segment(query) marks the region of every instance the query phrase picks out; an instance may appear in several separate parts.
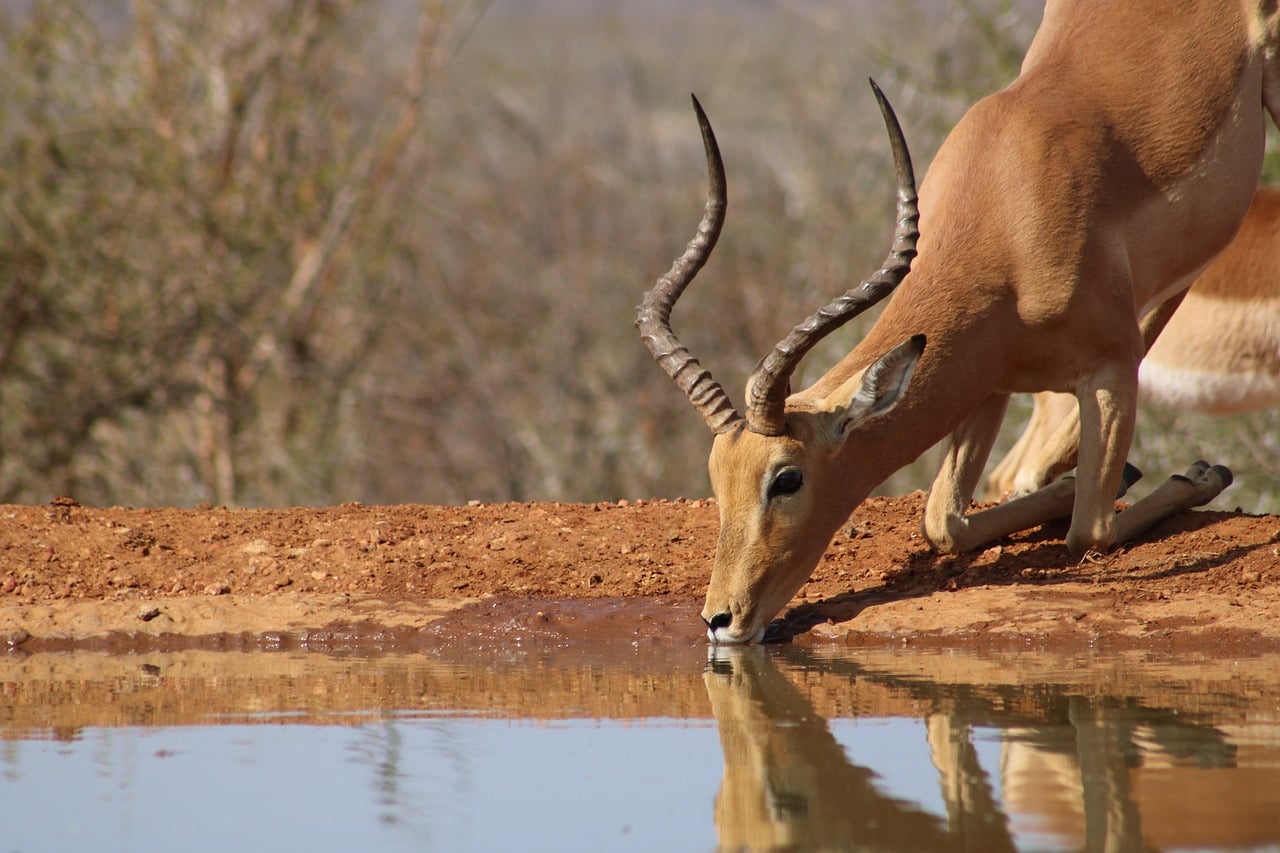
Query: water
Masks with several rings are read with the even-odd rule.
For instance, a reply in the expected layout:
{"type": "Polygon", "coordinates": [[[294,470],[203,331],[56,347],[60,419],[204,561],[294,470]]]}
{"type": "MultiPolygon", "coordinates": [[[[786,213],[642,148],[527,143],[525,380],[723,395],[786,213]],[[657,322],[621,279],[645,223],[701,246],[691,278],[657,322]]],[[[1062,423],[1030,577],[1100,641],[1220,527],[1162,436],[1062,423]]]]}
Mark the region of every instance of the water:
{"type": "Polygon", "coordinates": [[[0,658],[0,850],[682,850],[867,847],[899,850],[1280,849],[1280,656],[1229,660],[1132,655],[955,653],[789,646],[714,653],[700,645],[615,644],[352,655],[305,652],[46,653],[0,658]]]}

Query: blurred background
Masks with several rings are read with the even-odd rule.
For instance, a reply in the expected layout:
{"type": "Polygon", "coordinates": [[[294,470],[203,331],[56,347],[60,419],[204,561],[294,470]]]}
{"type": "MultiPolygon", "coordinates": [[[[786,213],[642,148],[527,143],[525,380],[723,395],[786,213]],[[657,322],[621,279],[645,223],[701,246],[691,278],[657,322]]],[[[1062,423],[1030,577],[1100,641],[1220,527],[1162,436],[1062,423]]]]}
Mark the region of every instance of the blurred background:
{"type": "MultiPolygon", "coordinates": [[[[0,0],[0,502],[40,503],[65,493],[87,504],[284,506],[340,503],[588,500],[708,494],[706,427],[644,349],[632,325],[640,296],[692,236],[704,200],[705,168],[688,92],[698,93],[716,126],[728,167],[730,206],[726,230],[709,265],[675,311],[674,327],[736,399],[756,360],[804,316],[875,269],[889,246],[894,192],[888,144],[865,78],[875,76],[900,113],[921,177],[943,137],[972,101],[1012,80],[1043,8],[1031,0],[734,0],[593,2],[589,0],[252,0],[189,2],[0,0]]],[[[1202,456],[1234,468],[1238,483],[1215,505],[1280,512],[1280,438],[1274,411],[1231,419],[1144,411],[1131,459],[1155,479],[1202,456]]],[[[797,387],[818,376],[856,341],[874,314],[827,339],[803,364],[797,387]]],[[[926,488],[937,463],[932,451],[885,483],[883,494],[926,488]]],[[[1013,441],[1030,404],[1014,405],[997,455],[1013,441]]],[[[1265,180],[1280,181],[1273,144],[1265,180]]]]}

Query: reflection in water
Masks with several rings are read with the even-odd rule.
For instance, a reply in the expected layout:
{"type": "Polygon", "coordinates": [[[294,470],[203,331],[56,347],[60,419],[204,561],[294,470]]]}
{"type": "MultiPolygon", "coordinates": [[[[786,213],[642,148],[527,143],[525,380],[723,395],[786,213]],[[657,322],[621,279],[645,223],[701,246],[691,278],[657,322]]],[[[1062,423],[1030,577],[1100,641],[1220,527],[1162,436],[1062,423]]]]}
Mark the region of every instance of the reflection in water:
{"type": "Polygon", "coordinates": [[[961,840],[965,849],[992,851],[1013,850],[1014,846],[1007,821],[995,795],[989,777],[980,765],[972,736],[972,726],[954,713],[934,712],[927,716],[927,736],[933,763],[939,774],[939,781],[947,812],[947,826],[952,835],[961,840]]]}
{"type": "Polygon", "coordinates": [[[714,810],[721,845],[728,848],[829,847],[869,849],[1010,850],[1021,847],[1123,851],[1165,847],[1262,847],[1280,843],[1280,728],[1275,719],[1229,737],[1230,726],[1212,726],[1171,709],[1148,707],[1135,698],[1085,695],[1041,685],[1027,687],[927,682],[842,660],[821,663],[826,669],[918,699],[925,717],[928,745],[947,813],[944,821],[883,793],[873,770],[848,755],[810,699],[796,686],[818,663],[796,648],[773,654],[763,649],[714,649],[704,677],[726,756],[723,783],[714,810]],[[974,747],[974,729],[996,729],[1002,742],[998,794],[974,747]]]}
{"type": "Polygon", "coordinates": [[[1269,741],[1259,750],[1229,736],[1230,727],[1190,723],[1171,711],[1124,705],[1115,700],[1072,696],[1066,703],[1066,721],[1051,720],[1034,728],[1011,728],[1005,731],[1002,765],[1006,780],[1005,800],[1023,816],[1029,830],[1044,832],[1090,850],[1175,846],[1190,847],[1252,847],[1280,842],[1280,774],[1275,763],[1280,757],[1280,726],[1254,726],[1251,731],[1269,741]]]}
{"type": "MultiPolygon", "coordinates": [[[[887,796],[877,785],[875,771],[851,762],[823,719],[810,702],[778,669],[764,648],[715,648],[704,678],[719,728],[725,759],[723,784],[715,804],[715,822],[721,846],[730,849],[792,848],[827,849],[943,850],[964,846],[963,824],[955,835],[936,817],[909,803],[887,796]]],[[[991,839],[981,832],[974,849],[1012,848],[1006,833],[991,839]]],[[[1004,826],[993,816],[980,815],[974,826],[1004,826]]],[[[973,800],[991,806],[995,800],[989,796],[973,800]]]]}
{"type": "Polygon", "coordinates": [[[710,849],[794,848],[923,850],[1273,848],[1280,844],[1280,655],[1245,660],[947,653],[793,645],[729,650],[627,643],[549,648],[349,657],[310,653],[44,654],[0,657],[0,837],[8,849],[116,849],[159,847],[181,834],[201,838],[201,850],[253,846],[485,850],[518,845],[563,849],[710,849]]]}
{"type": "Polygon", "coordinates": [[[352,747],[355,763],[371,768],[377,804],[380,810],[379,820],[390,825],[401,822],[402,799],[401,795],[403,738],[399,727],[395,721],[387,721],[377,725],[364,726],[362,736],[352,747]]]}

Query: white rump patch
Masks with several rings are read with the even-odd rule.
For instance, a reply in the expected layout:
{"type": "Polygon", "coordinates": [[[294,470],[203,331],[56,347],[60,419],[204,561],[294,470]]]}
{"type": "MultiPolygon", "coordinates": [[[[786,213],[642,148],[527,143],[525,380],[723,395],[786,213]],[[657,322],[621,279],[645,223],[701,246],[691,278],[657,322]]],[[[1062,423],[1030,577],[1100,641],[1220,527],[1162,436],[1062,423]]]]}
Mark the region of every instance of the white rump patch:
{"type": "Polygon", "coordinates": [[[1221,415],[1252,411],[1280,403],[1280,375],[1262,375],[1233,374],[1186,368],[1170,368],[1151,361],[1143,361],[1140,367],[1140,400],[1175,409],[1221,415]]]}

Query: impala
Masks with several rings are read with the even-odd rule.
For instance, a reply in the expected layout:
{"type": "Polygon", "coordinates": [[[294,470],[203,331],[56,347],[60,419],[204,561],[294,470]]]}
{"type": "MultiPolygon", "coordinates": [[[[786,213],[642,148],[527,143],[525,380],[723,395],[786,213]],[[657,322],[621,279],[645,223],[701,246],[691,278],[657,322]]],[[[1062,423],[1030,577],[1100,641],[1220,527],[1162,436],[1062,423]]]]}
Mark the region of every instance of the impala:
{"type": "Polygon", "coordinates": [[[1126,540],[1172,512],[1213,498],[1230,475],[1199,464],[1117,516],[1114,509],[1135,419],[1138,365],[1145,351],[1141,318],[1186,287],[1234,235],[1258,183],[1264,146],[1264,103],[1274,119],[1280,111],[1279,17],[1274,0],[1050,0],[1016,81],[970,108],[939,149],[923,186],[918,221],[910,160],[891,110],[881,98],[898,174],[898,228],[885,268],[800,324],[763,359],[747,382],[745,415],[681,343],[670,326],[670,309],[711,253],[723,223],[726,201],[724,170],[710,125],[698,107],[709,171],[707,206],[693,241],[646,295],[636,319],[642,339],[714,433],[708,471],[720,510],[720,530],[703,615],[712,642],[759,642],[771,620],[803,585],[838,527],[879,482],[949,434],[950,441],[927,501],[921,529],[938,552],[961,552],[1068,513],[1067,546],[1078,556],[1126,540]],[[1066,391],[1076,395],[1082,423],[1077,476],[992,508],[965,514],[1004,414],[1010,392],[1066,391]],[[878,321],[852,351],[807,389],[791,394],[789,381],[799,361],[823,336],[893,290],[878,321]]]}
{"type": "MultiPolygon", "coordinates": [[[[1141,401],[1179,410],[1228,415],[1280,404],[1280,189],[1259,188],[1236,237],[1189,289],[1140,364],[1139,397],[1141,401]]],[[[988,498],[1032,492],[1074,465],[1078,427],[1073,399],[1068,395],[1043,392],[1035,396],[1033,412],[1021,437],[988,478],[988,498]],[[1061,442],[1053,444],[1053,436],[1061,431],[1061,442]]]]}

